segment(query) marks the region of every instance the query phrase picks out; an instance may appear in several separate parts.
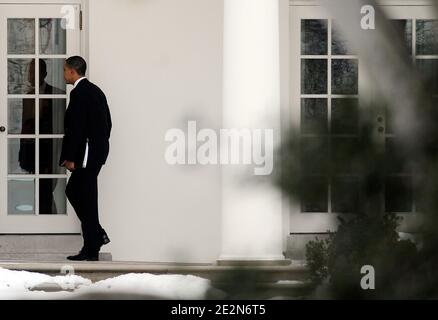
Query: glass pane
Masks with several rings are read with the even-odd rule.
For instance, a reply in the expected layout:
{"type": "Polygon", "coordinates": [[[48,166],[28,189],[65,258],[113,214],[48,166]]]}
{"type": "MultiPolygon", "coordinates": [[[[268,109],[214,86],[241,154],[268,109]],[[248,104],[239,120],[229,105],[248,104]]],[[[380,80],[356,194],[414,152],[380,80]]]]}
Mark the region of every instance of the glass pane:
{"type": "Polygon", "coordinates": [[[358,138],[352,137],[337,137],[332,139],[331,150],[332,164],[335,172],[338,173],[349,174],[353,173],[356,174],[360,173],[361,161],[362,159],[359,148],[360,148],[358,138]]]}
{"type": "Polygon", "coordinates": [[[66,29],[62,27],[62,19],[39,19],[40,48],[40,54],[66,54],[66,29]]]}
{"type": "Polygon", "coordinates": [[[417,67],[424,80],[427,87],[428,87],[432,94],[438,94],[438,60],[436,59],[417,59],[417,67]]]}
{"type": "Polygon", "coordinates": [[[404,144],[397,138],[386,138],[385,145],[385,161],[386,173],[389,174],[395,173],[399,174],[404,173],[408,173],[412,172],[412,166],[409,162],[409,158],[407,151],[403,148],[404,144]]]}
{"type": "Polygon", "coordinates": [[[64,67],[65,59],[39,59],[40,67],[39,77],[40,85],[40,94],[66,94],[66,84],[64,78],[64,67]]]}
{"type": "Polygon", "coordinates": [[[438,20],[416,20],[416,51],[417,55],[425,55],[438,54],[438,20]]]}
{"type": "Polygon", "coordinates": [[[327,94],[327,59],[301,59],[301,94],[327,94]]]}
{"type": "Polygon", "coordinates": [[[39,129],[41,134],[64,134],[64,117],[66,109],[66,99],[40,99],[40,125],[39,129]]]}
{"type": "Polygon", "coordinates": [[[332,99],[331,127],[332,133],[339,134],[352,134],[357,133],[358,129],[358,99],[338,98],[340,99],[332,99]]]}
{"type": "Polygon", "coordinates": [[[302,180],[300,191],[301,191],[300,199],[301,205],[301,212],[328,212],[328,183],[327,178],[323,177],[305,176],[302,180]]]}
{"type": "Polygon", "coordinates": [[[35,134],[35,99],[8,99],[8,134],[35,134]]]}
{"type": "Polygon", "coordinates": [[[35,59],[8,59],[8,94],[34,94],[35,78],[35,59]]]}
{"type": "Polygon", "coordinates": [[[301,137],[301,163],[303,174],[307,175],[312,174],[323,174],[327,173],[328,167],[328,139],[325,137],[301,137]]]}
{"type": "Polygon", "coordinates": [[[412,20],[390,20],[396,33],[397,33],[405,46],[407,55],[412,55],[412,20]]]}
{"type": "Polygon", "coordinates": [[[8,179],[8,214],[12,215],[27,214],[35,214],[35,179],[8,179]]]}
{"type": "Polygon", "coordinates": [[[359,177],[336,177],[333,181],[331,188],[332,206],[332,212],[343,213],[356,213],[360,210],[359,203],[359,177]]]}
{"type": "Polygon", "coordinates": [[[62,139],[40,139],[39,143],[40,145],[39,162],[40,160],[40,174],[65,174],[66,172],[65,168],[59,166],[59,160],[61,151],[62,143],[62,139]]]}
{"type": "Polygon", "coordinates": [[[35,54],[35,19],[8,19],[7,25],[8,29],[8,54],[35,54]]]}
{"type": "Polygon", "coordinates": [[[35,174],[35,139],[8,139],[8,174],[35,174]]]}
{"type": "Polygon", "coordinates": [[[66,179],[39,179],[39,214],[67,214],[66,198],[65,193],[66,183],[66,179]]]}
{"type": "Polygon", "coordinates": [[[328,125],[327,114],[327,99],[301,99],[301,132],[309,134],[320,133],[326,133],[328,125]]]}
{"type": "Polygon", "coordinates": [[[304,20],[301,20],[301,54],[306,55],[323,55],[327,54],[327,20],[319,20],[308,19],[304,20]]]}
{"type": "Polygon", "coordinates": [[[385,179],[385,212],[412,212],[413,206],[413,193],[412,178],[410,177],[390,176],[385,179]]]}
{"type": "Polygon", "coordinates": [[[332,32],[332,55],[351,55],[353,54],[350,49],[347,41],[342,34],[338,28],[333,23],[332,32]]]}
{"type": "Polygon", "coordinates": [[[355,59],[333,59],[332,62],[332,94],[358,94],[358,61],[355,59]]]}

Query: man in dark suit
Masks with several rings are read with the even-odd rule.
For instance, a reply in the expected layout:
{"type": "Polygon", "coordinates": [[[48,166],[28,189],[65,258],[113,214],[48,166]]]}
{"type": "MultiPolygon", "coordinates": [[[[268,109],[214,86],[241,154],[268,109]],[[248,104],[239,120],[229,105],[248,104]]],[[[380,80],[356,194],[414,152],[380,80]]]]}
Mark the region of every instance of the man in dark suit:
{"type": "MultiPolygon", "coordinates": [[[[58,213],[54,199],[53,193],[57,184],[57,179],[40,179],[39,208],[40,214],[54,214],[58,213]]],[[[53,170],[58,161],[54,159],[54,144],[52,139],[42,139],[40,142],[40,150],[39,154],[40,166],[40,174],[48,174],[59,173],[53,170]]],[[[21,168],[30,174],[35,174],[35,139],[24,139],[20,139],[19,162],[21,168]]],[[[53,134],[53,126],[54,124],[53,115],[54,99],[40,99],[40,123],[39,134],[53,134]]],[[[35,134],[35,103],[33,99],[23,99],[22,119],[23,119],[21,134],[35,134]]],[[[47,64],[45,60],[39,59],[39,94],[62,95],[66,93],[64,90],[53,86],[46,82],[48,74],[47,69],[47,64]]],[[[36,90],[35,85],[35,60],[32,60],[29,70],[29,81],[32,87],[26,94],[35,94],[36,90]]]]}
{"type": "Polygon", "coordinates": [[[66,257],[70,260],[78,260],[97,261],[101,246],[109,242],[109,238],[99,222],[98,211],[98,175],[109,154],[109,139],[112,126],[111,117],[105,94],[95,85],[85,78],[86,68],[86,63],[84,59],[78,56],[74,56],[67,59],[64,66],[64,76],[67,84],[72,84],[75,88],[71,91],[69,105],[65,114],[65,131],[60,160],[60,165],[65,167],[72,173],[66,188],[66,194],[76,213],[81,222],[84,245],[78,255],[66,257]]]}

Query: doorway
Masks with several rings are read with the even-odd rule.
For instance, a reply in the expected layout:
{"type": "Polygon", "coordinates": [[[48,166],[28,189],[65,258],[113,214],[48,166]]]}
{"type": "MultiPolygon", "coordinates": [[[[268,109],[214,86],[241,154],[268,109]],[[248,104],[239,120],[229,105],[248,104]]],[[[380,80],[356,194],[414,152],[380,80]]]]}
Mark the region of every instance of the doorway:
{"type": "MultiPolygon", "coordinates": [[[[366,76],[366,68],[354,53],[349,51],[346,42],[336,28],[335,23],[321,6],[290,6],[290,52],[290,62],[291,123],[299,129],[301,142],[308,148],[319,148],[321,162],[331,155],[332,148],[348,148],[356,143],[358,123],[358,112],[361,107],[360,101],[369,91],[369,82],[366,76]]],[[[290,234],[318,234],[336,230],[338,223],[337,217],[347,214],[357,213],[359,203],[357,193],[360,178],[346,167],[337,169],[336,175],[330,179],[321,171],[315,171],[305,182],[307,196],[292,204],[290,215],[290,234]]],[[[383,9],[404,37],[406,49],[420,71],[436,70],[438,63],[438,52],[436,46],[431,45],[437,38],[438,22],[430,6],[383,6],[383,9]]],[[[420,213],[417,208],[412,172],[397,171],[397,163],[395,159],[391,171],[385,182],[385,193],[382,197],[382,204],[386,212],[394,212],[403,217],[404,225],[410,225],[420,213]]],[[[384,115],[376,118],[376,126],[379,130],[380,138],[387,152],[395,153],[392,149],[396,138],[388,125],[388,119],[384,115]]]]}
{"type": "Polygon", "coordinates": [[[51,4],[27,5],[0,4],[0,158],[0,234],[46,234],[79,233],[80,229],[75,213],[68,203],[65,194],[68,172],[58,164],[63,135],[63,122],[71,88],[67,88],[63,76],[63,65],[66,58],[80,53],[79,5],[64,6],[51,4]]]}

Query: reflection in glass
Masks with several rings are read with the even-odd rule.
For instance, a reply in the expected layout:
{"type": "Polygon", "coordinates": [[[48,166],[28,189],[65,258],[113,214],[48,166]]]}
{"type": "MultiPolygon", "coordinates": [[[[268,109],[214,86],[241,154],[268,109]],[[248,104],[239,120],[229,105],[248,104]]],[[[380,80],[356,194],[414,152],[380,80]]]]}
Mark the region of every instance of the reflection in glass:
{"type": "Polygon", "coordinates": [[[301,20],[301,54],[306,55],[323,55],[327,54],[327,20],[303,19],[305,20],[301,20]]]}
{"type": "Polygon", "coordinates": [[[312,174],[326,174],[328,170],[328,162],[329,154],[328,139],[325,137],[302,137],[301,140],[300,153],[301,151],[301,165],[303,173],[307,175],[312,174]]]}
{"type": "Polygon", "coordinates": [[[39,179],[39,214],[43,215],[48,214],[67,214],[67,206],[65,193],[66,183],[66,179],[39,179]]]}
{"type": "MultiPolygon", "coordinates": [[[[57,18],[55,19],[48,19],[39,19],[40,50],[40,54],[66,54],[66,29],[62,27],[62,19],[57,18]]],[[[65,20],[64,23],[65,26],[65,20]]]]}
{"type": "Polygon", "coordinates": [[[360,158],[361,156],[359,148],[360,148],[359,139],[355,137],[332,137],[331,144],[331,155],[333,167],[334,172],[341,174],[356,174],[360,173],[360,158]]]}
{"type": "Polygon", "coordinates": [[[413,206],[413,190],[412,177],[406,176],[388,176],[385,180],[385,212],[412,212],[413,206]]]}
{"type": "Polygon", "coordinates": [[[8,94],[30,94],[34,93],[35,77],[35,59],[8,59],[8,94]]]}
{"type": "MultiPolygon", "coordinates": [[[[49,59],[45,60],[41,59],[39,61],[39,94],[65,94],[66,92],[61,88],[65,88],[66,85],[64,81],[63,71],[64,70],[60,71],[60,64],[62,64],[62,69],[64,61],[63,59],[49,59]],[[62,75],[56,74],[58,72],[61,72],[62,75]],[[56,82],[56,86],[52,85],[56,82]],[[51,74],[54,72],[55,74],[51,74]],[[60,79],[62,76],[62,80],[60,79]]],[[[35,94],[35,60],[33,60],[30,65],[29,74],[30,89],[25,93],[30,94],[35,94]]]]}
{"type": "Polygon", "coordinates": [[[304,176],[302,179],[300,191],[301,212],[328,212],[328,183],[327,178],[323,177],[315,176],[304,176]]]}
{"type": "Polygon", "coordinates": [[[8,99],[8,134],[35,134],[35,99],[8,99]]]}
{"type": "Polygon", "coordinates": [[[340,98],[338,99],[332,99],[331,114],[331,127],[332,133],[339,134],[352,134],[357,133],[358,127],[358,99],[340,98]]]}
{"type": "Polygon", "coordinates": [[[54,95],[62,94],[66,94],[66,84],[64,78],[64,67],[65,59],[40,59],[40,73],[39,78],[40,90],[40,94],[56,94],[54,95]]]}
{"type": "Polygon", "coordinates": [[[8,54],[35,54],[35,19],[8,19],[7,24],[8,34],[7,38],[8,48],[7,50],[8,54]]]}
{"type": "Polygon", "coordinates": [[[409,153],[405,150],[404,145],[400,139],[401,138],[389,137],[385,138],[385,169],[387,174],[394,174],[411,173],[413,168],[411,163],[409,161],[409,153]]]}
{"type": "Polygon", "coordinates": [[[430,93],[434,94],[438,94],[438,60],[436,59],[417,59],[417,67],[420,73],[423,78],[425,84],[431,91],[430,93]]]}
{"type": "Polygon", "coordinates": [[[8,179],[8,215],[31,214],[35,214],[35,179],[8,179]]]}
{"type": "Polygon", "coordinates": [[[64,134],[64,127],[63,122],[66,109],[66,99],[40,99],[40,121],[39,128],[40,134],[64,134]]]}
{"type": "Polygon", "coordinates": [[[301,99],[301,132],[306,134],[325,133],[327,132],[328,121],[327,118],[327,99],[313,98],[307,99],[301,99]]]}
{"type": "Polygon", "coordinates": [[[301,59],[301,94],[323,94],[327,93],[327,60],[323,59],[301,59]]]}
{"type": "Polygon", "coordinates": [[[405,45],[406,51],[408,55],[412,55],[412,20],[390,20],[397,35],[403,40],[403,44],[405,45]]]}
{"type": "Polygon", "coordinates": [[[350,49],[347,41],[338,28],[333,24],[332,31],[332,55],[351,55],[353,54],[350,49]]]}
{"type": "Polygon", "coordinates": [[[66,172],[64,167],[60,167],[58,163],[61,151],[62,143],[62,139],[40,139],[39,142],[40,147],[39,154],[40,170],[40,174],[65,174],[66,172]]]}
{"type": "Polygon", "coordinates": [[[8,174],[35,174],[35,139],[26,138],[24,139],[18,139],[14,138],[12,139],[8,139],[8,174]]]}
{"type": "Polygon", "coordinates": [[[416,20],[416,55],[427,55],[438,54],[438,20],[416,20]]]}
{"type": "Polygon", "coordinates": [[[357,213],[360,208],[359,203],[360,199],[359,192],[359,178],[350,176],[339,176],[334,178],[331,187],[332,212],[341,213],[357,213]]]}
{"type": "Polygon", "coordinates": [[[358,94],[358,61],[355,59],[333,59],[332,62],[332,94],[358,94]]]}

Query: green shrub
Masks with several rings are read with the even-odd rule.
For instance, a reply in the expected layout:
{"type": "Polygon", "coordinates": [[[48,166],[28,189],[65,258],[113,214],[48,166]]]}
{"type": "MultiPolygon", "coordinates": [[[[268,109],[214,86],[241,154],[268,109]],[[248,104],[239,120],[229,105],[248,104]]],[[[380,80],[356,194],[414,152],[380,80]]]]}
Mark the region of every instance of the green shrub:
{"type": "Polygon", "coordinates": [[[394,214],[390,213],[382,216],[362,215],[355,215],[346,219],[340,219],[340,224],[336,233],[331,233],[329,239],[321,240],[317,238],[306,245],[306,257],[311,280],[316,285],[320,285],[326,278],[328,281],[328,290],[332,298],[349,299],[383,298],[383,299],[415,297],[422,296],[422,282],[416,271],[419,256],[416,247],[410,240],[400,240],[396,230],[401,220],[394,214]],[[376,271],[375,280],[376,286],[375,290],[363,290],[360,285],[362,276],[361,269],[364,265],[372,265],[376,271]]]}
{"type": "Polygon", "coordinates": [[[315,238],[315,240],[309,241],[306,245],[306,259],[307,265],[309,269],[310,275],[310,279],[314,285],[320,284],[323,280],[327,278],[329,274],[328,271],[328,263],[329,253],[330,239],[321,239],[315,238]]]}

